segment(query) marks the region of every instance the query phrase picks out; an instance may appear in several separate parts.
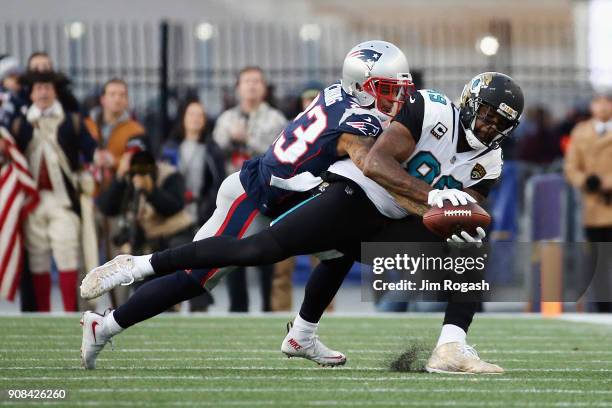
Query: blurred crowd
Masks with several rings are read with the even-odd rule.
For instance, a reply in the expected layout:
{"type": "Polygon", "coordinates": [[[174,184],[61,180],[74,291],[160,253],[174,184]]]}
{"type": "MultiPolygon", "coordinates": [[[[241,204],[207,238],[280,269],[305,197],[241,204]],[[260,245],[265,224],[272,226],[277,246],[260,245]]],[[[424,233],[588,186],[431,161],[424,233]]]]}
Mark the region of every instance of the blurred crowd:
{"type": "MultiPolygon", "coordinates": [[[[91,103],[78,100],[71,91],[70,78],[54,69],[53,61],[44,51],[30,55],[25,68],[9,55],[0,58],[0,297],[12,300],[19,289],[23,311],[49,311],[52,281],[58,282],[65,311],[75,311],[86,307],[76,294],[83,273],[120,253],[143,254],[188,242],[213,212],[218,189],[226,175],[239,170],[245,160],[265,152],[291,117],[298,113],[314,99],[321,88],[319,84],[306,84],[297,99],[278,109],[271,104],[268,81],[262,69],[255,66],[243,68],[236,77],[235,104],[215,118],[210,117],[204,105],[194,97],[182,101],[172,129],[157,149],[129,105],[129,84],[123,78],[109,78],[95,93],[100,96],[91,103]],[[52,280],[52,271],[57,271],[57,279],[52,280]]],[[[505,159],[523,162],[540,171],[565,172],[570,183],[584,195],[584,223],[587,239],[612,242],[612,102],[609,95],[598,95],[586,106],[571,110],[561,121],[554,121],[545,107],[533,107],[528,110],[513,139],[504,146],[505,159]]],[[[292,276],[296,261],[288,260],[277,265],[266,265],[255,268],[259,278],[263,311],[292,309],[292,276]]],[[[247,312],[249,307],[247,272],[241,268],[228,277],[230,311],[247,312]]],[[[208,294],[190,301],[190,310],[205,311],[214,299],[208,294]]],[[[130,289],[125,287],[112,292],[111,301],[115,307],[126,300],[130,289]]]]}

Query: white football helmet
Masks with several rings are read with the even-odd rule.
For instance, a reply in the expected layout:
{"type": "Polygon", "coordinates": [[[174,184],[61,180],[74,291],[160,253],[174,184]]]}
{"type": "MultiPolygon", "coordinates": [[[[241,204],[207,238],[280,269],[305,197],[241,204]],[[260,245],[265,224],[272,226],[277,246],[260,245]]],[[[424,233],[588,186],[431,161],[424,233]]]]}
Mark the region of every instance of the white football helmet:
{"type": "Polygon", "coordinates": [[[375,40],[360,43],[351,49],[344,59],[341,85],[345,92],[355,97],[359,105],[366,107],[373,105],[379,111],[387,116],[392,117],[398,112],[407,95],[414,87],[407,60],[403,52],[393,44],[385,41],[375,40]]]}

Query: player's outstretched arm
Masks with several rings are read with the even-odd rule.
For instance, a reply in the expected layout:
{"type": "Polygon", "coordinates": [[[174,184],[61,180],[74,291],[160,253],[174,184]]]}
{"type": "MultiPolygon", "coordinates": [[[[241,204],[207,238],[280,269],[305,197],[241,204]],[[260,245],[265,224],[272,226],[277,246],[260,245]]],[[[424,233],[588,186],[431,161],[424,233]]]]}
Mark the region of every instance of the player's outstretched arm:
{"type": "Polygon", "coordinates": [[[397,203],[403,208],[411,213],[422,217],[431,207],[427,204],[421,203],[414,200],[401,195],[391,192],[390,193],[397,203]]]}
{"type": "Polygon", "coordinates": [[[394,121],[379,137],[366,156],[363,169],[364,174],[375,181],[393,194],[410,199],[418,203],[427,204],[429,192],[433,189],[426,183],[408,174],[401,165],[414,151],[416,145],[415,140],[408,128],[398,122],[394,121]]]}
{"type": "MultiPolygon", "coordinates": [[[[375,139],[371,137],[366,137],[345,133],[340,138],[338,144],[338,155],[348,155],[360,170],[364,170],[366,158],[375,141],[375,139]]],[[[417,215],[422,216],[429,208],[426,204],[420,203],[412,199],[392,193],[398,204],[410,212],[417,215]]]]}
{"type": "Polygon", "coordinates": [[[366,157],[375,142],[375,138],[360,136],[348,133],[343,133],[338,141],[337,150],[339,156],[343,156],[348,155],[358,168],[363,171],[366,157]]]}

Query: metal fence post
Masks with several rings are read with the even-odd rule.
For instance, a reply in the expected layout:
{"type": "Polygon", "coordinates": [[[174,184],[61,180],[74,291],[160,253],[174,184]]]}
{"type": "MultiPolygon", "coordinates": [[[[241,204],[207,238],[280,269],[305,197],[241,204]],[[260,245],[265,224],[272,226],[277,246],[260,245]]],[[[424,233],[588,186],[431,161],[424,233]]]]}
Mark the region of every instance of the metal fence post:
{"type": "MultiPolygon", "coordinates": [[[[161,23],[160,36],[160,67],[159,71],[160,79],[160,99],[159,104],[161,130],[160,134],[164,137],[168,134],[169,128],[168,106],[169,88],[168,68],[169,52],[168,44],[169,42],[169,24],[167,20],[163,20],[161,23]]],[[[156,141],[161,143],[161,140],[156,141]]]]}

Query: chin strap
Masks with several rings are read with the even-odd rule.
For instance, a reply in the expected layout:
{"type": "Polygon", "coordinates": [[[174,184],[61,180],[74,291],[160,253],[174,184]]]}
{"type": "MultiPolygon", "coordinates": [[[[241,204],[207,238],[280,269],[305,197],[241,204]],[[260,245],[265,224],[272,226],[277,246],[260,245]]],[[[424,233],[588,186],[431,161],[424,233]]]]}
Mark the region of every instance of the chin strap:
{"type": "Polygon", "coordinates": [[[475,150],[479,150],[488,147],[483,143],[475,136],[474,132],[471,128],[473,128],[476,119],[474,119],[470,129],[465,129],[465,134],[466,140],[470,147],[475,150]]]}

